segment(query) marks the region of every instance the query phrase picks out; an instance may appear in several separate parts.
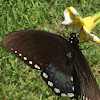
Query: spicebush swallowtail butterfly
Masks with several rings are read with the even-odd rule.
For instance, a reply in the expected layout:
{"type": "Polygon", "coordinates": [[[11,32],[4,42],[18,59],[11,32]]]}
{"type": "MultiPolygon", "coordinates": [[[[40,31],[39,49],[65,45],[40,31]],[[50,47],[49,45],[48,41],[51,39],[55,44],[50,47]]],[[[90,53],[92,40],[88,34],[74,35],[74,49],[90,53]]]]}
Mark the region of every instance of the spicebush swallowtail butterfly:
{"type": "Polygon", "coordinates": [[[25,62],[24,63],[31,67],[31,68],[39,70],[42,70],[41,75],[49,87],[59,96],[68,96],[71,98],[76,98],[76,100],[80,100],[78,98],[78,96],[82,96],[82,100],[100,100],[100,92],[99,87],[92,73],[87,61],[79,48],[79,41],[77,37],[76,38],[76,33],[72,33],[70,36],[69,40],[67,40],[60,36],[52,33],[40,30],[26,30],[22,31],[18,31],[12,32],[5,36],[2,42],[3,46],[10,52],[21,60],[25,62]]]}

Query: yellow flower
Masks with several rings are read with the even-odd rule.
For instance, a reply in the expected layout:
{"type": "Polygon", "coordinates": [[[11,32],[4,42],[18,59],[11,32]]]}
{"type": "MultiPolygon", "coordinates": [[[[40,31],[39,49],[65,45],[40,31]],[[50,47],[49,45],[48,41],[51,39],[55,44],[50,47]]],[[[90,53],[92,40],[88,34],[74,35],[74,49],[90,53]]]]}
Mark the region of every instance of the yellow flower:
{"type": "Polygon", "coordinates": [[[80,33],[80,38],[81,38],[85,41],[87,41],[93,43],[100,44],[100,39],[96,36],[95,35],[90,33],[92,29],[96,26],[96,24],[100,23],[100,12],[95,14],[92,16],[87,17],[83,18],[82,19],[80,15],[73,7],[69,7],[65,9],[64,13],[65,19],[62,23],[62,24],[67,25],[73,27],[76,31],[80,33]]]}

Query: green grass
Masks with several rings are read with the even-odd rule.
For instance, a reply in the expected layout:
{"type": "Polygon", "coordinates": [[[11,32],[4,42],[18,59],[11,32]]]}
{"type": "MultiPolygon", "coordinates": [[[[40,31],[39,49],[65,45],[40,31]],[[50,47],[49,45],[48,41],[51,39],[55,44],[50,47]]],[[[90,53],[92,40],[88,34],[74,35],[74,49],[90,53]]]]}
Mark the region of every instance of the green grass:
{"type": "MultiPolygon", "coordinates": [[[[50,90],[46,84],[42,79],[40,76],[40,72],[32,69],[28,66],[27,66],[22,62],[18,59],[9,53],[5,50],[1,43],[3,37],[7,34],[12,31],[18,30],[35,29],[39,29],[57,33],[59,34],[62,33],[62,30],[59,30],[59,26],[56,24],[54,19],[59,20],[60,25],[64,18],[63,13],[66,7],[71,6],[75,7],[82,17],[85,17],[93,14],[100,11],[100,4],[99,0],[93,0],[95,1],[89,0],[82,0],[78,5],[77,0],[55,0],[55,3],[51,0],[0,0],[0,100],[65,100],[65,99],[69,100],[65,97],[58,97],[50,90]]],[[[91,67],[98,82],[98,83],[100,87],[100,46],[96,45],[88,49],[83,51],[83,52],[91,67]]],[[[100,23],[93,31],[96,35],[100,37],[100,23]]],[[[86,48],[90,45],[87,43],[81,44],[81,48],[86,48]]]]}

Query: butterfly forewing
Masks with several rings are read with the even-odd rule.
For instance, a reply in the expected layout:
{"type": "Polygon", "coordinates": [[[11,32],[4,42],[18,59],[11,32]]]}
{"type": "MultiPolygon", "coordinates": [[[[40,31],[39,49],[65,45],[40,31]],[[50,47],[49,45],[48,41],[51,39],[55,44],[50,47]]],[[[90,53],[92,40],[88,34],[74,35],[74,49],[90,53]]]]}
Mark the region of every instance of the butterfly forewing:
{"type": "Polygon", "coordinates": [[[36,64],[40,66],[41,68],[42,70],[44,66],[48,66],[48,64],[49,64],[56,59],[58,60],[60,59],[64,59],[65,48],[66,44],[65,46],[66,41],[61,37],[57,35],[55,35],[45,31],[33,30],[34,31],[29,30],[27,31],[19,31],[13,32],[5,36],[5,39],[4,37],[2,44],[3,42],[4,47],[10,52],[15,55],[20,59],[24,61],[25,63],[33,68],[35,67],[32,67],[36,64]]]}

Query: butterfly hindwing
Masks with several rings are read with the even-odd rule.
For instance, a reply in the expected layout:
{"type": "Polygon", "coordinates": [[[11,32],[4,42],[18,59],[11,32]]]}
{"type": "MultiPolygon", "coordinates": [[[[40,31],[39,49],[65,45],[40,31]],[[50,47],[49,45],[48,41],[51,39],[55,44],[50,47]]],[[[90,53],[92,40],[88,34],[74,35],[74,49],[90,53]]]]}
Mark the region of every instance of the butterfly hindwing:
{"type": "Polygon", "coordinates": [[[68,72],[65,73],[57,68],[57,66],[52,63],[47,67],[46,66],[45,70],[43,70],[43,72],[41,74],[44,80],[45,82],[46,80],[47,85],[59,96],[67,96],[68,95],[70,97],[74,97],[74,91],[73,80],[73,76],[69,75],[69,74],[66,73],[68,72]]]}
{"type": "Polygon", "coordinates": [[[74,52],[75,56],[75,60],[74,67],[78,76],[79,80],[78,80],[80,83],[80,87],[82,96],[82,100],[100,100],[100,92],[99,87],[92,73],[87,61],[86,60],[84,56],[80,50],[78,50],[80,49],[75,47],[74,49],[76,50],[74,52]]]}

